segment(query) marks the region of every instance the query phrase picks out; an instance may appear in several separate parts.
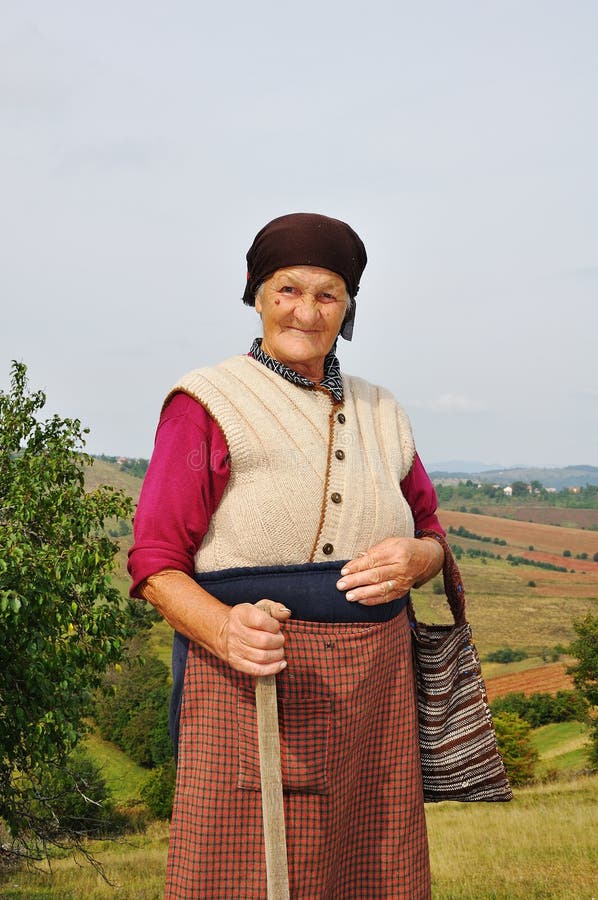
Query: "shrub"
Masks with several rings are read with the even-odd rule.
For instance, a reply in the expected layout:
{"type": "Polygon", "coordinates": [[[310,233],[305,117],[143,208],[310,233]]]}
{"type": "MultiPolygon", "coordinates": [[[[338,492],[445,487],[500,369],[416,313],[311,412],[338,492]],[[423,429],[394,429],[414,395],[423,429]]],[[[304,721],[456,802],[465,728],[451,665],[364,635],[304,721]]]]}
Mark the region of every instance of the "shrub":
{"type": "Polygon", "coordinates": [[[554,722],[577,721],[584,721],[587,714],[588,704],[578,692],[572,691],[560,691],[555,695],[544,693],[537,693],[527,696],[520,692],[513,692],[496,699],[490,704],[493,715],[500,715],[504,713],[515,714],[534,728],[554,722]]]}
{"type": "Polygon", "coordinates": [[[147,637],[143,636],[134,640],[129,650],[129,660],[119,673],[113,668],[96,697],[95,718],[102,737],[113,742],[127,753],[139,765],[149,768],[161,765],[171,757],[172,751],[168,730],[168,716],[170,693],[168,668],[157,658],[150,656],[144,659],[141,654],[146,647],[147,637]]]}
{"type": "Polygon", "coordinates": [[[491,662],[508,663],[523,660],[528,658],[528,653],[522,649],[513,649],[509,647],[503,647],[505,648],[490,652],[486,657],[487,661],[491,662]]]}
{"type": "Polygon", "coordinates": [[[31,791],[31,808],[34,817],[47,822],[57,836],[74,834],[89,837],[101,837],[119,833],[126,829],[127,818],[116,809],[105,780],[98,765],[82,751],[76,751],[61,764],[47,765],[38,778],[32,777],[28,786],[31,791]]]}
{"type": "Polygon", "coordinates": [[[494,717],[494,723],[498,746],[510,781],[513,786],[520,786],[530,783],[534,777],[535,766],[538,759],[538,753],[532,745],[530,735],[532,727],[515,713],[504,712],[494,717]]]}
{"type": "Polygon", "coordinates": [[[172,815],[173,802],[176,777],[176,768],[172,758],[153,771],[146,780],[141,790],[141,796],[153,816],[160,819],[170,819],[172,815]]]}

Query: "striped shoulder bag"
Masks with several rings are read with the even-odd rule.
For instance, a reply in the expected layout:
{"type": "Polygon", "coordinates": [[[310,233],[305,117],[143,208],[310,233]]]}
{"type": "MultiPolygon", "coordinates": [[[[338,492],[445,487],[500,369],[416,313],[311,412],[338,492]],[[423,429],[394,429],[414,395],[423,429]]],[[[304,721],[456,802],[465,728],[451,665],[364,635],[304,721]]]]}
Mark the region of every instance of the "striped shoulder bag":
{"type": "Polygon", "coordinates": [[[437,532],[425,530],[416,532],[418,537],[435,537],[443,546],[445,557],[443,572],[445,592],[454,621],[454,625],[428,625],[417,621],[411,601],[408,606],[411,628],[417,690],[419,725],[419,737],[425,801],[507,801],[512,799],[512,793],[498,748],[478,655],[472,639],[471,628],[465,617],[465,595],[461,575],[448,544],[437,532]]]}

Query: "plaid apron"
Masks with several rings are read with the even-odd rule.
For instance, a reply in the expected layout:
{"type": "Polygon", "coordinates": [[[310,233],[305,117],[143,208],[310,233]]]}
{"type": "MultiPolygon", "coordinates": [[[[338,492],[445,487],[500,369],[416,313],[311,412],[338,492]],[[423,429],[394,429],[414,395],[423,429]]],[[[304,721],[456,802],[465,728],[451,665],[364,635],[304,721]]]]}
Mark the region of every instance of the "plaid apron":
{"type": "MultiPolygon", "coordinates": [[[[361,622],[342,622],[291,620],[284,625],[287,667],[277,678],[290,891],[293,900],[380,900],[430,898],[430,877],[423,800],[410,629],[402,603],[392,619],[368,622],[367,616],[389,615],[377,607],[360,607],[361,622]]],[[[254,679],[236,671],[192,642],[187,651],[180,714],[176,797],[171,829],[166,898],[215,900],[266,900],[266,885],[254,679]]],[[[342,597],[343,609],[354,609],[342,597]]],[[[331,576],[336,581],[340,562],[331,576]]]]}

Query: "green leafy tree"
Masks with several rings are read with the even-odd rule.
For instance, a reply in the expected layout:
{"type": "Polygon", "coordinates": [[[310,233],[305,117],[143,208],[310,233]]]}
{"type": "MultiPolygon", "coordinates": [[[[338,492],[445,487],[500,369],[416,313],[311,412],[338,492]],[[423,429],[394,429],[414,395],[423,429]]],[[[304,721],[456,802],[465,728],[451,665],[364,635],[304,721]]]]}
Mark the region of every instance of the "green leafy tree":
{"type": "Polygon", "coordinates": [[[498,748],[501,754],[510,782],[513,786],[521,786],[527,784],[533,780],[535,768],[538,758],[538,754],[530,740],[531,726],[518,715],[510,712],[502,712],[494,717],[494,725],[496,733],[498,748]]]}
{"type": "MultiPolygon", "coordinates": [[[[85,728],[83,718],[89,714],[93,693],[107,667],[121,658],[124,643],[133,631],[130,608],[110,582],[117,545],[105,534],[105,520],[131,516],[132,502],[124,494],[104,485],[89,494],[84,487],[84,470],[92,461],[83,451],[85,431],[78,419],[38,418],[46,403],[44,392],[28,392],[25,364],[12,364],[10,390],[0,392],[0,815],[13,835],[35,847],[73,832],[51,793],[42,788],[62,768],[68,775],[69,757],[85,728]]],[[[72,790],[79,793],[77,778],[72,779],[72,790]]]]}
{"type": "Polygon", "coordinates": [[[585,617],[574,622],[574,629],[577,637],[570,646],[570,651],[578,660],[577,665],[569,669],[576,686],[591,708],[589,715],[592,749],[590,753],[590,763],[594,769],[598,769],[598,631],[598,617],[589,612],[585,617]]]}
{"type": "Polygon", "coordinates": [[[527,496],[529,492],[529,488],[528,484],[522,481],[516,481],[511,484],[513,496],[518,497],[522,497],[527,496]]]}

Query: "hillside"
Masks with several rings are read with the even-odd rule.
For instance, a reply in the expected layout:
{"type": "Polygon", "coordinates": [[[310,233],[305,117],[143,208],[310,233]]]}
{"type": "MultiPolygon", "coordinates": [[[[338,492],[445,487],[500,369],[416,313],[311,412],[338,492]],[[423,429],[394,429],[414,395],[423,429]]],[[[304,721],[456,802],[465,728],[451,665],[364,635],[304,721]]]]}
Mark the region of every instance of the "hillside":
{"type": "MultiPolygon", "coordinates": [[[[464,552],[460,564],[466,590],[468,614],[480,656],[507,646],[525,650],[541,664],[543,651],[556,645],[566,645],[574,638],[573,620],[596,608],[598,597],[598,564],[590,560],[575,559],[582,553],[593,554],[597,548],[597,534],[579,529],[570,529],[441,509],[438,515],[445,529],[463,527],[471,534],[491,539],[486,542],[449,533],[449,543],[460,546],[464,552]],[[565,572],[542,568],[532,563],[550,563],[567,568],[565,572]],[[508,555],[529,560],[530,565],[513,565],[506,559],[508,555]],[[468,550],[472,553],[486,552],[500,558],[469,557],[468,550]],[[572,557],[563,557],[564,550],[569,550],[572,557]]],[[[434,593],[440,579],[414,592],[416,608],[423,621],[451,621],[444,597],[434,593]]],[[[492,666],[493,676],[502,670],[492,666]]]]}
{"type": "MultiPolygon", "coordinates": [[[[121,471],[118,465],[94,458],[92,465],[85,470],[85,484],[88,491],[94,490],[101,484],[106,484],[124,491],[128,495],[133,498],[134,502],[138,501],[142,483],[141,479],[121,471]]],[[[113,581],[124,595],[128,592],[130,580],[126,567],[128,550],[132,544],[132,521],[127,526],[127,533],[115,538],[120,546],[116,559],[116,572],[113,581]]],[[[108,529],[117,523],[108,521],[108,529]]]]}
{"type": "Polygon", "coordinates": [[[100,459],[94,458],[92,465],[86,468],[85,473],[85,482],[87,490],[92,490],[96,488],[101,484],[107,484],[124,491],[137,502],[141,488],[142,483],[142,479],[133,476],[121,470],[117,464],[107,462],[100,459]]]}
{"type": "Polygon", "coordinates": [[[557,468],[525,467],[523,466],[499,469],[492,469],[484,468],[476,471],[470,470],[457,472],[452,468],[443,470],[431,467],[430,475],[433,480],[452,482],[469,479],[481,483],[493,483],[505,486],[521,480],[527,484],[537,480],[545,487],[555,488],[559,490],[564,488],[584,486],[588,484],[598,485],[598,467],[590,465],[576,465],[557,468]]]}
{"type": "MultiPolygon", "coordinates": [[[[579,571],[592,571],[598,574],[598,564],[589,562],[563,558],[563,552],[568,549],[573,557],[586,552],[591,558],[598,549],[598,533],[582,529],[570,528],[564,529],[558,526],[526,521],[522,521],[450,510],[440,509],[439,517],[443,526],[447,531],[450,525],[457,529],[461,525],[469,531],[492,539],[505,540],[509,548],[501,551],[504,557],[509,553],[520,554],[531,559],[557,555],[561,565],[565,564],[579,571]]],[[[470,540],[466,546],[474,546],[470,540]]]]}

